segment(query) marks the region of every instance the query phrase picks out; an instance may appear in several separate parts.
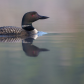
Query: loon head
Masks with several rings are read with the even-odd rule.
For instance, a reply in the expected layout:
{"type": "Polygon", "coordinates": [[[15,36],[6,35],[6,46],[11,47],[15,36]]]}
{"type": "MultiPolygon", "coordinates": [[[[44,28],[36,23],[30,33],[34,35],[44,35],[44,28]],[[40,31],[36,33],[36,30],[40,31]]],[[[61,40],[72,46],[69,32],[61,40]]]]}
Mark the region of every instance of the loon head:
{"type": "Polygon", "coordinates": [[[22,28],[26,30],[30,30],[28,31],[34,30],[34,26],[33,28],[32,23],[40,19],[45,19],[50,18],[46,16],[42,16],[37,13],[38,12],[32,11],[30,12],[25,13],[22,19],[22,28]]]}

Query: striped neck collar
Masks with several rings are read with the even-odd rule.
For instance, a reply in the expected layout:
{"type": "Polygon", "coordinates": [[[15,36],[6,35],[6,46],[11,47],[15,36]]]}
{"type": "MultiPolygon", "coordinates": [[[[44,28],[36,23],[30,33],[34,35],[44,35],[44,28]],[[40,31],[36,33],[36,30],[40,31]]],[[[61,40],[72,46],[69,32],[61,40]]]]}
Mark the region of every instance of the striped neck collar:
{"type": "Polygon", "coordinates": [[[31,26],[33,25],[22,25],[22,28],[31,26]]]}

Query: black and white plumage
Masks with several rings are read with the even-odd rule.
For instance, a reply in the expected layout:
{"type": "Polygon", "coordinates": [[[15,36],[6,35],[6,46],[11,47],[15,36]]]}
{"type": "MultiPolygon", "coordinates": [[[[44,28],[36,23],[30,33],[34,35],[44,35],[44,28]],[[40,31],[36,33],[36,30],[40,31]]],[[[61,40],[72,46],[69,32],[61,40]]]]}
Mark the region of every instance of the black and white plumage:
{"type": "Polygon", "coordinates": [[[22,23],[21,26],[22,28],[17,27],[13,26],[6,26],[0,27],[0,35],[20,35],[24,36],[30,34],[30,33],[35,34],[38,32],[32,25],[32,23],[40,19],[46,19],[49,17],[39,15],[37,12],[33,11],[31,12],[29,12],[25,13],[22,19],[22,23]]]}
{"type": "Polygon", "coordinates": [[[20,33],[24,30],[18,27],[12,26],[2,26],[4,27],[0,27],[0,35],[4,35],[2,34],[7,35],[11,35],[14,34],[12,35],[17,34],[22,34],[20,33]]]}

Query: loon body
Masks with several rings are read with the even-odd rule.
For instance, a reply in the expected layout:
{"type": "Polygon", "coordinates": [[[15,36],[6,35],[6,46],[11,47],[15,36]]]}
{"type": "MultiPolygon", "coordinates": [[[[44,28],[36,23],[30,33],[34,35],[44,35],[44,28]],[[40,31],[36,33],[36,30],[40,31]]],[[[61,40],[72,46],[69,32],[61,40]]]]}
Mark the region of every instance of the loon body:
{"type": "Polygon", "coordinates": [[[2,26],[4,27],[0,27],[0,35],[14,35],[25,36],[31,34],[36,34],[38,31],[36,29],[29,31],[26,30],[18,27],[12,26],[2,26]]]}
{"type": "Polygon", "coordinates": [[[21,34],[22,31],[26,31],[25,30],[18,27],[12,26],[2,26],[4,27],[0,27],[0,35],[6,35],[11,34],[9,35],[16,34],[21,34]]]}
{"type": "Polygon", "coordinates": [[[42,16],[37,13],[38,12],[33,11],[31,12],[29,12],[25,13],[22,19],[22,23],[21,26],[22,28],[17,27],[13,26],[6,26],[0,27],[0,35],[20,35],[25,36],[31,34],[36,34],[38,32],[32,25],[32,23],[40,19],[45,19],[49,18],[46,16],[42,16]]]}

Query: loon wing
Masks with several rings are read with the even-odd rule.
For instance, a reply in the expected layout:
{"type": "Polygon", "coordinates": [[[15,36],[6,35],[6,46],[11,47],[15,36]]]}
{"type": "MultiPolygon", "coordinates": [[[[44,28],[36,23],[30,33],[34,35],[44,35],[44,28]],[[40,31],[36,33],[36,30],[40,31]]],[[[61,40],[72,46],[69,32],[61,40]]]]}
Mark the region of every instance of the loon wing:
{"type": "Polygon", "coordinates": [[[0,35],[15,35],[13,34],[17,35],[15,34],[20,34],[22,30],[21,28],[12,26],[2,26],[4,27],[0,27],[0,35]]]}

